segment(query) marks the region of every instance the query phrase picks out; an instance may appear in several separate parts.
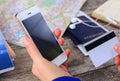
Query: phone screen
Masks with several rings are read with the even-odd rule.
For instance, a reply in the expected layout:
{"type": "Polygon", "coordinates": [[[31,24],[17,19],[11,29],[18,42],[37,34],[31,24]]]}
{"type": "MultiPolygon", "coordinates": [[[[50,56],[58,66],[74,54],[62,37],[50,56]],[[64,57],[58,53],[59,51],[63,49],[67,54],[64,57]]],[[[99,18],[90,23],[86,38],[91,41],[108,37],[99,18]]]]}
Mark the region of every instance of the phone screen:
{"type": "Polygon", "coordinates": [[[60,54],[64,52],[63,51],[56,39],[48,26],[41,13],[39,13],[35,15],[30,17],[31,18],[27,18],[27,19],[22,21],[22,22],[29,34],[36,45],[38,49],[42,55],[44,57],[48,60],[51,61],[55,58],[60,54]]]}

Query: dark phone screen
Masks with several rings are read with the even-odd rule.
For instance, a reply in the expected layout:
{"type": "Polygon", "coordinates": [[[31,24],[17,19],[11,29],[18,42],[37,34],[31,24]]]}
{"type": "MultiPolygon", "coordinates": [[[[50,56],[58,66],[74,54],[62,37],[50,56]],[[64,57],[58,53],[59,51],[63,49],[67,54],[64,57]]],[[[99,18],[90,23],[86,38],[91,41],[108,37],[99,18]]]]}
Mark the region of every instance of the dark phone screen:
{"type": "Polygon", "coordinates": [[[58,43],[53,34],[49,28],[41,13],[39,13],[35,15],[23,21],[22,20],[23,24],[28,32],[32,39],[36,45],[38,49],[42,55],[44,57],[48,60],[51,61],[55,58],[60,54],[63,52],[61,48],[58,43]]]}

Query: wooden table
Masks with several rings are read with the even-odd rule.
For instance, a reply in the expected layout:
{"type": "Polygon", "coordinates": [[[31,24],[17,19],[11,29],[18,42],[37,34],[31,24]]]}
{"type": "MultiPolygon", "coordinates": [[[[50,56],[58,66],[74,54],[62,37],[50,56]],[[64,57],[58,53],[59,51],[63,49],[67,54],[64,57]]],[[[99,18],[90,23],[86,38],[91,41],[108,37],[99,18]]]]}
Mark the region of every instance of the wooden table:
{"type": "MultiPolygon", "coordinates": [[[[40,80],[36,78],[31,72],[31,68],[32,62],[25,49],[25,48],[20,47],[13,45],[12,46],[12,47],[17,55],[17,57],[14,62],[15,66],[15,70],[5,73],[0,75],[0,81],[38,81],[40,80]]],[[[95,71],[100,69],[104,69],[102,68],[113,66],[114,64],[112,60],[102,66],[98,68],[95,68],[92,63],[90,59],[88,58],[90,57],[85,57],[81,52],[72,42],[68,37],[66,34],[63,36],[65,39],[65,43],[63,47],[65,48],[69,48],[73,51],[72,52],[69,59],[68,68],[69,71],[72,75],[80,77],[78,76],[85,73],[86,73],[95,71]]],[[[87,2],[82,9],[84,11],[89,15],[90,15],[93,10],[94,10],[99,6],[107,0],[88,0],[87,2]]],[[[105,27],[109,30],[115,30],[116,34],[119,35],[120,35],[119,29],[117,29],[111,26],[110,26],[105,27]]],[[[101,80],[97,80],[95,81],[99,81],[101,80]]],[[[105,25],[102,23],[101,23],[101,24],[105,25]]],[[[91,81],[93,81],[92,79],[91,81]]],[[[106,81],[108,81],[107,79],[106,81]]]]}

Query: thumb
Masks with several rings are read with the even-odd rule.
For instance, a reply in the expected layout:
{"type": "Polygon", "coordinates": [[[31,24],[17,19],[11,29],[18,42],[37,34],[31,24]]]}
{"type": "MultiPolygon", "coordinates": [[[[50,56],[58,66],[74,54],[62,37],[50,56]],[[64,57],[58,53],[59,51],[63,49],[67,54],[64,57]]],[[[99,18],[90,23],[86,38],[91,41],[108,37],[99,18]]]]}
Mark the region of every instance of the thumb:
{"type": "Polygon", "coordinates": [[[33,61],[38,59],[41,58],[42,58],[42,56],[33,42],[29,37],[25,37],[22,41],[28,53],[32,59],[33,61]]]}

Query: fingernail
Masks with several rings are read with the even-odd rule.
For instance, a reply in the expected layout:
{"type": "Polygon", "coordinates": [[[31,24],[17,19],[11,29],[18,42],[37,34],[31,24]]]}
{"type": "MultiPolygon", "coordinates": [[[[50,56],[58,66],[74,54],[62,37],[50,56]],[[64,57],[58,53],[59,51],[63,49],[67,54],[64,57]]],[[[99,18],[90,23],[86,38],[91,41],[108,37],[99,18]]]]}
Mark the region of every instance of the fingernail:
{"type": "Polygon", "coordinates": [[[71,52],[71,50],[70,49],[66,49],[65,52],[65,53],[69,58],[69,56],[71,52]]]}
{"type": "Polygon", "coordinates": [[[24,46],[30,45],[29,44],[29,42],[28,37],[24,37],[26,38],[23,38],[22,42],[24,46]]]}

